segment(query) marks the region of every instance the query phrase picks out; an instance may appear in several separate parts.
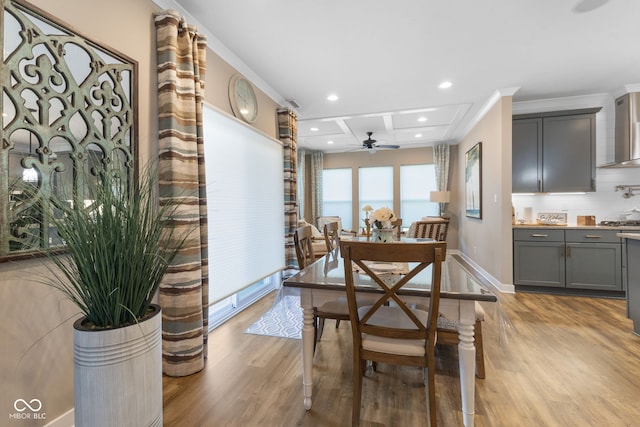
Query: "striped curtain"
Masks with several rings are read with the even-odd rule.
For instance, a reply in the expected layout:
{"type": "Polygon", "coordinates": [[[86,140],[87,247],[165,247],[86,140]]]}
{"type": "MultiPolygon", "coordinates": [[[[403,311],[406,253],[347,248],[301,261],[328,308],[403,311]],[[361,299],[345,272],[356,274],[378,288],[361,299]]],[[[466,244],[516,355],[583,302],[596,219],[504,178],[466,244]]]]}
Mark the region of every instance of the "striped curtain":
{"type": "Polygon", "coordinates": [[[158,81],[159,139],[159,192],[161,204],[178,204],[182,221],[169,225],[178,229],[177,236],[183,230],[191,230],[185,246],[174,262],[160,287],[159,299],[163,315],[163,372],[170,376],[183,376],[192,374],[203,369],[207,353],[208,313],[208,278],[207,227],[203,128],[202,121],[202,105],[204,90],[206,38],[174,11],[168,10],[154,14],[156,30],[158,81]]]}
{"type": "Polygon", "coordinates": [[[318,217],[323,215],[322,207],[323,205],[323,183],[322,179],[323,171],[323,152],[313,152],[311,155],[311,166],[310,170],[311,184],[310,182],[311,190],[311,217],[310,222],[314,223],[318,228],[321,225],[316,223],[318,217]]]}
{"type": "Polygon", "coordinates": [[[298,192],[297,196],[298,200],[298,207],[299,219],[305,219],[305,172],[305,164],[306,150],[299,150],[297,160],[298,161],[297,170],[298,192]]]}
{"type": "MultiPolygon", "coordinates": [[[[449,167],[450,159],[450,146],[447,144],[435,145],[433,150],[435,173],[436,171],[436,182],[438,191],[448,191],[448,185],[449,167]]],[[[441,213],[446,211],[448,203],[439,203],[440,207],[439,212],[441,213]]]]}
{"type": "Polygon", "coordinates": [[[284,204],[285,222],[284,226],[285,238],[285,263],[287,267],[286,276],[290,270],[297,268],[297,262],[294,245],[293,236],[298,220],[297,191],[297,117],[293,111],[289,109],[278,110],[278,126],[279,138],[283,145],[284,190],[284,204]]]}

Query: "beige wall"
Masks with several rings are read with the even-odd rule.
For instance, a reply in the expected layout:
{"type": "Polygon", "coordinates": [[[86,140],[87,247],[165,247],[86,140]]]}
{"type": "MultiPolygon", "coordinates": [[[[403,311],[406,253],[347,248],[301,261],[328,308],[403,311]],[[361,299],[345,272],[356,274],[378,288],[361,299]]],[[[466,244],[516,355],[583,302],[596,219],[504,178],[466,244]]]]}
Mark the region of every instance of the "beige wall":
{"type": "MultiPolygon", "coordinates": [[[[10,413],[14,413],[13,404],[16,399],[41,399],[47,420],[30,424],[15,420],[16,425],[43,425],[73,408],[72,322],[79,316],[78,310],[56,291],[30,278],[48,273],[40,259],[0,263],[0,421],[3,426],[10,413]]],[[[152,15],[158,8],[149,0],[113,0],[106,2],[79,0],[31,0],[34,5],[55,16],[86,36],[126,55],[138,62],[139,85],[138,96],[139,103],[138,120],[140,155],[142,163],[155,158],[157,151],[157,121],[155,45],[155,31],[152,15]]],[[[207,102],[224,111],[230,112],[227,89],[229,78],[236,71],[209,50],[207,60],[205,96],[207,102]]],[[[255,126],[270,136],[277,137],[276,112],[277,105],[257,89],[259,101],[259,116],[255,126]]]]}
{"type": "Polygon", "coordinates": [[[461,251],[476,262],[483,269],[503,284],[512,284],[512,239],[511,214],[511,130],[512,102],[511,97],[501,97],[461,142],[458,149],[459,154],[457,172],[461,190],[457,193],[459,210],[459,243],[461,251]],[[466,218],[464,207],[464,193],[465,153],[478,142],[482,142],[482,219],[466,218]]]}
{"type": "MultiPolygon", "coordinates": [[[[207,58],[207,69],[205,79],[205,101],[232,116],[232,111],[229,99],[228,90],[228,84],[230,79],[237,71],[213,52],[208,51],[207,58]]],[[[270,98],[254,86],[258,102],[258,116],[256,121],[251,125],[274,138],[277,138],[277,113],[278,105],[270,98]]]]}
{"type": "MultiPolygon", "coordinates": [[[[433,151],[432,147],[421,148],[394,150],[379,150],[373,156],[365,150],[349,153],[328,153],[323,155],[323,167],[327,169],[352,167],[352,176],[353,200],[358,200],[357,190],[359,186],[358,173],[358,167],[393,166],[394,170],[394,212],[400,212],[400,165],[433,163],[433,151]]],[[[453,200],[447,209],[452,221],[447,240],[449,248],[457,249],[457,201],[453,200]]],[[[458,191],[457,180],[457,147],[452,145],[449,178],[450,189],[454,195],[458,191]]],[[[355,229],[357,223],[362,228],[362,213],[358,211],[358,205],[354,204],[352,215],[355,229]]],[[[310,207],[310,201],[305,199],[305,207],[310,207]]],[[[304,194],[310,194],[309,189],[304,194]]],[[[310,216],[307,211],[305,217],[310,216]]],[[[411,224],[403,224],[404,227],[411,224]]],[[[310,179],[306,179],[307,184],[310,179]]]]}

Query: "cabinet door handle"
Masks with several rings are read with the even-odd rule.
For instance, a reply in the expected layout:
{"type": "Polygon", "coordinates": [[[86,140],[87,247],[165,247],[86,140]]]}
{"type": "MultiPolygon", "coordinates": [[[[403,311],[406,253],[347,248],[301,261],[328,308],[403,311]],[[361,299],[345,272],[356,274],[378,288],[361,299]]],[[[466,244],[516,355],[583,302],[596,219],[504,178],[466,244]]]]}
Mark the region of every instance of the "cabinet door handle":
{"type": "Polygon", "coordinates": [[[563,246],[565,245],[561,246],[561,257],[565,257],[565,246],[563,246]]]}
{"type": "Polygon", "coordinates": [[[594,238],[598,239],[602,237],[603,236],[597,235],[592,235],[588,234],[584,236],[586,237],[584,238],[594,238]]]}
{"type": "Polygon", "coordinates": [[[531,237],[535,237],[544,238],[549,236],[546,234],[531,234],[531,237]]]}
{"type": "Polygon", "coordinates": [[[567,246],[566,249],[566,258],[571,257],[571,246],[567,246]]]}

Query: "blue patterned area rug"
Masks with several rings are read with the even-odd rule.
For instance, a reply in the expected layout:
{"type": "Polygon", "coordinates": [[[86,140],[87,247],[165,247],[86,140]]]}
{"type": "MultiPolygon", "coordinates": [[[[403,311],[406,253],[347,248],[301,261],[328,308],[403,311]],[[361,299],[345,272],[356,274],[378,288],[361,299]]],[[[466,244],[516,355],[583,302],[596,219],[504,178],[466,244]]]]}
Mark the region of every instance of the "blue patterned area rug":
{"type": "Polygon", "coordinates": [[[276,301],[273,306],[245,331],[245,333],[259,335],[280,337],[297,339],[301,339],[301,334],[303,319],[299,296],[289,295],[288,296],[276,297],[276,301]]]}

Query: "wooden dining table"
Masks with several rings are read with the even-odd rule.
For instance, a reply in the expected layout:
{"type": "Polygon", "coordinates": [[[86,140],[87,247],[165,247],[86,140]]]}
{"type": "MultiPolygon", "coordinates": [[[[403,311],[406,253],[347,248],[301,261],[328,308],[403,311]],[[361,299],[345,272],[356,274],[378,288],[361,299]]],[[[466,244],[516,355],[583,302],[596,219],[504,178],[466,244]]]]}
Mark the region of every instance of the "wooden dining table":
{"type": "MultiPolygon", "coordinates": [[[[474,338],[475,308],[476,301],[497,302],[497,296],[484,286],[458,262],[449,255],[443,264],[441,286],[440,312],[447,318],[457,322],[459,336],[458,353],[463,421],[465,426],[470,427],[474,425],[475,370],[476,366],[474,338]]],[[[314,334],[314,308],[341,296],[346,298],[345,276],[343,259],[337,251],[332,251],[309,266],[283,282],[285,292],[299,290],[300,302],[303,312],[302,342],[304,407],[308,410],[312,407],[314,334]]],[[[430,296],[431,278],[430,266],[414,278],[403,289],[403,299],[408,303],[417,303],[424,304],[424,298],[430,296]]],[[[375,292],[380,288],[367,275],[354,274],[356,289],[366,292],[375,292]]],[[[401,242],[426,242],[432,239],[417,239],[403,238],[401,242]]]]}

